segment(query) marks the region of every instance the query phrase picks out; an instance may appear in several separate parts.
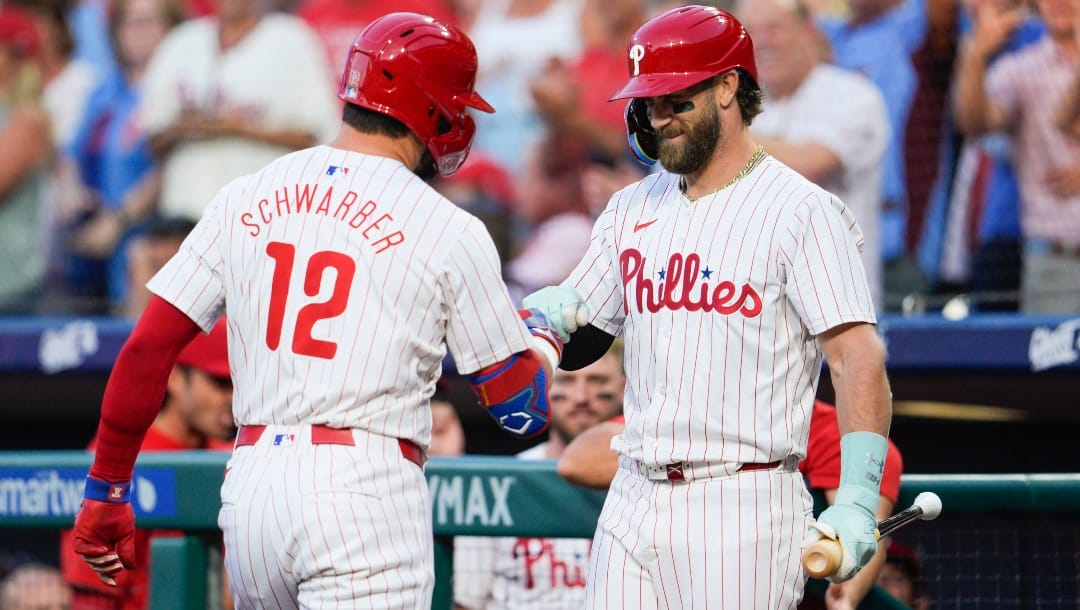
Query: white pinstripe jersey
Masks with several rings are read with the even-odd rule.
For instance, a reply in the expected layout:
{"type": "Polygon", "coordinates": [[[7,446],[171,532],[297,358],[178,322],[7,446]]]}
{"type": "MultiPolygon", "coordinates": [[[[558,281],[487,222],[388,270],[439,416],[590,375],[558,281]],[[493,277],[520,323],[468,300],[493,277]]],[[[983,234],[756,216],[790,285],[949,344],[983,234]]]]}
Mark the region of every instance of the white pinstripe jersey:
{"type": "Polygon", "coordinates": [[[179,251],[147,286],[208,330],[227,308],[231,367],[235,385],[234,414],[237,424],[323,424],[344,428],[357,428],[429,445],[431,419],[427,407],[448,345],[460,373],[472,372],[526,350],[528,335],[501,280],[500,263],[492,239],[480,221],[448,201],[396,160],[320,146],[283,156],[259,172],[233,181],[219,192],[179,251]]]}
{"type": "Polygon", "coordinates": [[[768,157],[733,185],[692,202],[679,191],[679,176],[664,171],[647,177],[615,194],[595,224],[590,250],[563,284],[576,287],[593,310],[592,324],[613,335],[625,335],[627,386],[625,401],[626,431],[612,442],[617,452],[655,466],[680,461],[700,463],[767,463],[793,455],[804,456],[822,356],[814,335],[846,322],[877,321],[859,251],[863,238],[852,213],[839,201],[772,157],[768,157]]]}

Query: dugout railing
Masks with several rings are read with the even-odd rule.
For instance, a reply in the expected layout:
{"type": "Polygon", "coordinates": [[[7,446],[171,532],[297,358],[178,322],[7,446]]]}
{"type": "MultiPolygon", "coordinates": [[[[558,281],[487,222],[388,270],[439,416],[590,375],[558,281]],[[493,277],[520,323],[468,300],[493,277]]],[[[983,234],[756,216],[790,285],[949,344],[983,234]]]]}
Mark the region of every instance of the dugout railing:
{"type": "MultiPolygon", "coordinates": [[[[1080,607],[1076,584],[1080,568],[1080,474],[1018,475],[904,475],[900,507],[907,506],[920,491],[936,491],[944,504],[943,516],[933,522],[913,524],[896,535],[922,553],[933,610],[995,608],[1038,609],[1080,607]]],[[[451,545],[454,535],[553,537],[591,537],[604,494],[570,485],[557,476],[551,461],[525,461],[502,457],[433,458],[427,469],[433,506],[437,579],[434,609],[450,608],[451,545]]],[[[154,539],[150,606],[156,610],[188,610],[214,608],[220,598],[220,557],[214,543],[220,490],[227,454],[207,452],[159,453],[141,455],[135,473],[133,503],[140,526],[185,531],[183,537],[154,539]]],[[[44,451],[40,452],[0,452],[0,537],[4,528],[68,528],[81,498],[89,456],[79,451],[44,451]]],[[[905,608],[877,589],[860,608],[874,609],[905,608]]],[[[811,580],[808,595],[820,595],[826,583],[811,580]]]]}

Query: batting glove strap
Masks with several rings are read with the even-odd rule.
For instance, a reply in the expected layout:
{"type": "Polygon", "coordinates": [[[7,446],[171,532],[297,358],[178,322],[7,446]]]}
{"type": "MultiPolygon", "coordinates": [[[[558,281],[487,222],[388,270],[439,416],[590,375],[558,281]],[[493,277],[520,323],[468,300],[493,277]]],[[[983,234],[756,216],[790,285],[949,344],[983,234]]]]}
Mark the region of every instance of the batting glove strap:
{"type": "Polygon", "coordinates": [[[841,472],[839,488],[858,487],[868,492],[868,497],[872,498],[872,504],[864,505],[872,514],[876,513],[878,499],[884,465],[888,449],[888,441],[884,436],[868,431],[858,431],[845,434],[841,439],[841,472]]]}
{"type": "Polygon", "coordinates": [[[130,492],[131,482],[119,483],[112,483],[88,476],[86,482],[84,493],[84,498],[113,504],[118,504],[130,502],[130,492]]]}
{"type": "Polygon", "coordinates": [[[549,317],[542,311],[536,308],[530,308],[526,309],[518,309],[518,314],[528,329],[535,329],[540,328],[547,329],[551,329],[553,325],[549,317]]]}

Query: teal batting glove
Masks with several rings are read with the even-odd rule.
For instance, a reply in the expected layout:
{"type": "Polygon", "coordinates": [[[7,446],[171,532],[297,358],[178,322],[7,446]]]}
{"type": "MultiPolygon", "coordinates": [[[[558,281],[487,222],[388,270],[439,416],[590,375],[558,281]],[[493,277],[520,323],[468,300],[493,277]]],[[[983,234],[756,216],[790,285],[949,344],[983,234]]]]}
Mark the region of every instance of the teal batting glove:
{"type": "Polygon", "coordinates": [[[522,303],[525,308],[538,310],[550,320],[552,327],[564,342],[570,341],[570,334],[589,323],[591,315],[590,309],[575,289],[563,286],[548,286],[530,294],[523,299],[522,303]]]}
{"type": "Polygon", "coordinates": [[[846,434],[841,438],[841,477],[834,504],[823,511],[815,523],[811,524],[803,544],[804,548],[823,538],[837,540],[842,548],[842,557],[836,572],[826,577],[832,582],[842,582],[851,578],[871,560],[877,551],[878,541],[876,514],[879,502],[881,476],[887,451],[887,440],[882,436],[872,432],[859,431],[846,434]]]}

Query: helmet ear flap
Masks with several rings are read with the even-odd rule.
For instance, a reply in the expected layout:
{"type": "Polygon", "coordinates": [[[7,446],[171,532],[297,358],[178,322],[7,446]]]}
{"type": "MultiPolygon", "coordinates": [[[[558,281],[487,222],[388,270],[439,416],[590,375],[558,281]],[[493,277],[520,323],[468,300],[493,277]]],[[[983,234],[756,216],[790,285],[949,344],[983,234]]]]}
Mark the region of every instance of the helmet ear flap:
{"type": "Polygon", "coordinates": [[[659,160],[658,147],[655,131],[652,129],[647,106],[645,100],[641,98],[634,98],[628,103],[626,111],[626,121],[629,144],[636,157],[645,165],[653,165],[659,160]]]}

